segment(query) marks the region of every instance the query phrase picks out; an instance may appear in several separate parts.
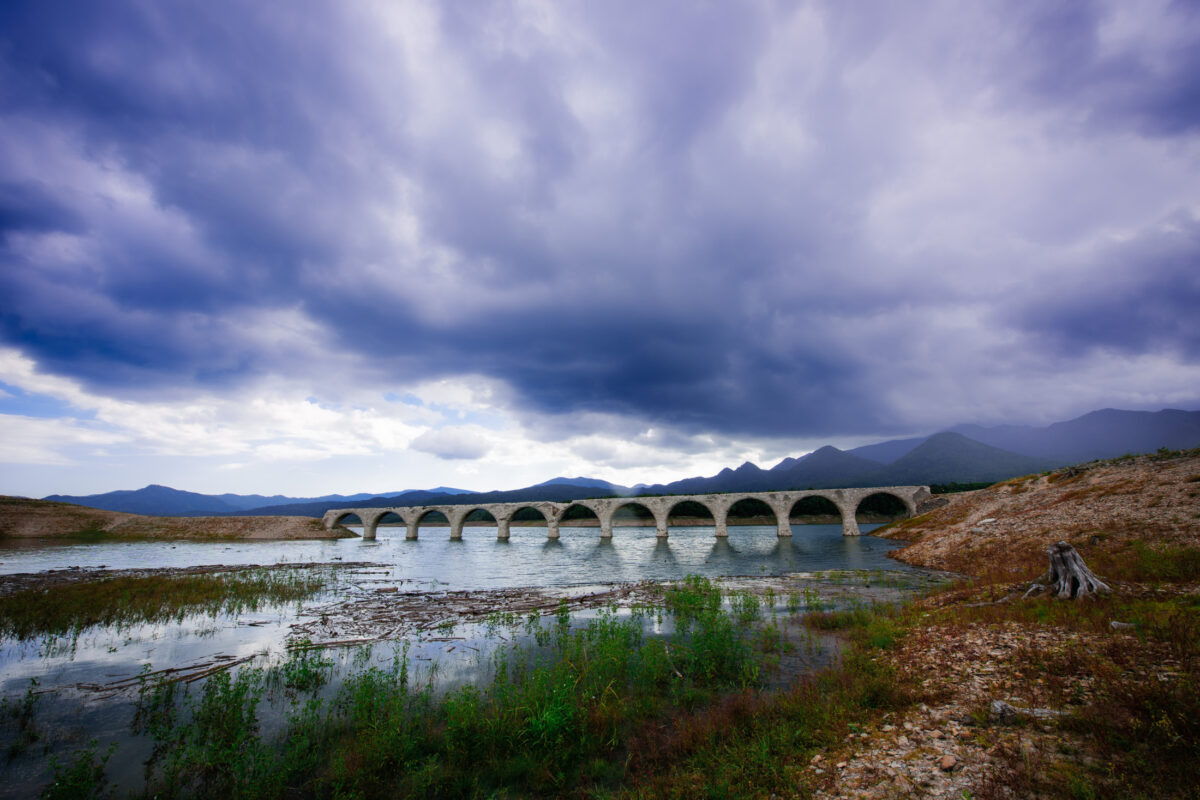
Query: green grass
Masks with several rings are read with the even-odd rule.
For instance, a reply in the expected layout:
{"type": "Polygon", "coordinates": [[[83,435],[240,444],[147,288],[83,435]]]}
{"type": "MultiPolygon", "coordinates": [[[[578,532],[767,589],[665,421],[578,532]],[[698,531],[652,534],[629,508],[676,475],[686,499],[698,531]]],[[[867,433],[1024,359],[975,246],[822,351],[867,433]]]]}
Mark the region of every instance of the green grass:
{"type": "Polygon", "coordinates": [[[0,635],[24,639],[47,635],[76,634],[91,626],[162,622],[192,613],[233,613],[266,605],[303,599],[321,590],[328,580],[328,574],[312,570],[251,570],[185,575],[105,578],[20,591],[0,598],[0,635]]]}
{"type": "Polygon", "coordinates": [[[608,608],[582,626],[574,626],[564,605],[548,622],[540,646],[503,648],[494,655],[492,682],[438,693],[433,680],[414,680],[406,651],[398,654],[391,669],[365,668],[350,674],[331,701],[316,696],[327,665],[299,647],[283,665],[215,675],[191,692],[171,682],[144,686],[136,728],[155,742],[146,793],[162,796],[509,797],[602,794],[620,789],[634,754],[627,744],[658,720],[704,708],[731,693],[753,692],[759,684],[761,648],[783,649],[777,629],[761,635],[723,608],[721,590],[704,578],[690,578],[668,591],[665,609],[635,609],[626,617],[608,608]],[[269,742],[259,732],[258,706],[273,691],[290,691],[291,714],[281,738],[269,742]],[[658,612],[672,615],[676,632],[665,638],[646,636],[647,621],[658,612]]]}
{"type": "Polygon", "coordinates": [[[838,740],[848,724],[884,709],[899,708],[913,699],[873,654],[892,645],[901,627],[896,617],[865,606],[843,627],[854,642],[843,667],[802,681],[785,693],[761,692],[762,668],[792,646],[776,619],[764,620],[757,597],[736,594],[727,610],[719,586],[694,575],[664,591],[663,607],[636,608],[626,616],[608,608],[582,626],[574,625],[564,606],[547,622],[532,648],[512,645],[494,654],[492,681],[439,693],[432,678],[415,678],[406,651],[397,654],[391,668],[369,667],[351,674],[330,701],[314,694],[320,682],[301,679],[324,669],[297,649],[285,664],[215,676],[190,693],[176,684],[146,684],[138,716],[138,730],[155,740],[146,793],[166,797],[688,797],[757,796],[794,790],[812,748],[838,740]],[[259,732],[257,708],[279,686],[293,686],[291,713],[282,736],[269,742],[259,732]],[[664,613],[672,618],[675,633],[664,638],[646,635],[647,622],[664,613]]]}
{"type": "MultiPolygon", "coordinates": [[[[763,691],[761,676],[792,644],[785,624],[748,595],[725,597],[714,583],[694,575],[665,589],[661,607],[638,608],[626,615],[607,609],[581,626],[564,606],[542,621],[498,616],[488,622],[514,629],[524,626],[534,641],[495,652],[491,681],[442,692],[432,674],[415,674],[405,648],[388,668],[360,665],[333,693],[320,694],[333,665],[315,652],[298,646],[283,664],[214,675],[191,688],[148,681],[143,690],[135,727],[154,742],[144,793],[164,797],[503,797],[659,798],[807,796],[814,790],[811,756],[890,713],[930,700],[905,667],[902,644],[911,631],[966,624],[1051,626],[1105,636],[1103,642],[1021,655],[1022,669],[1052,688],[1074,675],[1087,677],[1094,699],[1060,724],[1087,734],[1101,760],[1054,763],[1037,774],[995,779],[1049,797],[1192,797],[1200,779],[1200,600],[1179,598],[1112,596],[1085,604],[1041,599],[987,605],[951,604],[928,609],[861,604],[807,615],[810,629],[838,632],[847,645],[837,666],[797,680],[785,691],[763,691]],[[286,699],[287,721],[278,735],[265,736],[259,725],[264,701],[286,699]],[[660,638],[646,633],[650,620],[669,615],[675,633],[660,638]],[[1165,658],[1172,664],[1170,680],[1149,667],[1165,658]],[[1112,619],[1131,623],[1130,635],[1112,635],[1112,619]]],[[[59,769],[55,780],[103,786],[103,766],[93,748],[59,769]]]]}
{"type": "Polygon", "coordinates": [[[1200,548],[1190,547],[1171,547],[1151,548],[1140,541],[1132,544],[1132,557],[1129,569],[1121,571],[1120,577],[1128,580],[1178,582],[1182,581],[1191,582],[1200,581],[1200,548]]]}

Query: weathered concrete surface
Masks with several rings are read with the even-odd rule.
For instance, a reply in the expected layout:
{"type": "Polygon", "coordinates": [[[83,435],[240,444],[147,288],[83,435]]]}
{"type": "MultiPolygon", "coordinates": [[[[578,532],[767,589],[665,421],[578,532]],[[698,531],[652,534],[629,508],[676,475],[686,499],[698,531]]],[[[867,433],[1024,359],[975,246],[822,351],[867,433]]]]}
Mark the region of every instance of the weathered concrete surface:
{"type": "Polygon", "coordinates": [[[416,539],[422,519],[433,512],[441,512],[449,522],[451,540],[461,539],[465,517],[477,510],[487,511],[495,519],[499,539],[507,539],[513,516],[522,509],[535,509],[546,520],[548,538],[557,538],[565,515],[572,506],[580,506],[591,510],[599,520],[602,538],[612,538],[613,517],[621,507],[640,504],[652,513],[659,537],[667,538],[669,530],[668,520],[672,509],[683,502],[697,502],[711,512],[716,537],[727,537],[728,510],[737,502],[746,499],[760,500],[774,512],[779,537],[791,536],[790,517],[792,508],[801,500],[813,496],[826,498],[836,506],[841,516],[844,536],[860,535],[855,515],[859,504],[870,495],[885,494],[898,498],[905,506],[909,516],[915,515],[917,506],[931,495],[928,486],[891,486],[883,487],[788,491],[586,499],[563,503],[544,501],[505,503],[330,509],[321,520],[327,529],[332,529],[349,515],[357,515],[363,524],[363,539],[374,539],[380,519],[390,513],[397,515],[407,527],[407,539],[416,539]]]}

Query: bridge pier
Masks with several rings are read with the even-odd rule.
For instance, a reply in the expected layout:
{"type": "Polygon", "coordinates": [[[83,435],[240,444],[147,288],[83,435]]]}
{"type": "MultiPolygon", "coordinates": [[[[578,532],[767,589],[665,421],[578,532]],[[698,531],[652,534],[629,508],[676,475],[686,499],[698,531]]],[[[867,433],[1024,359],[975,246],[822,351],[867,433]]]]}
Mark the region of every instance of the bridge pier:
{"type": "Polygon", "coordinates": [[[362,538],[364,541],[376,539],[376,524],[374,520],[369,521],[365,520],[363,522],[363,533],[362,538]]]}
{"type": "Polygon", "coordinates": [[[509,540],[510,536],[510,520],[506,518],[497,520],[497,536],[498,540],[505,541],[509,540]]]}
{"type": "Polygon", "coordinates": [[[788,538],[792,536],[792,532],[790,522],[790,516],[785,514],[778,517],[777,528],[777,536],[781,538],[788,538]]]}
{"type": "Polygon", "coordinates": [[[559,522],[556,520],[547,520],[547,539],[559,539],[559,522]]]}
{"type": "Polygon", "coordinates": [[[451,523],[451,528],[450,541],[462,541],[463,525],[463,519],[457,519],[451,523]]]}
{"type": "Polygon", "coordinates": [[[602,539],[611,539],[613,534],[612,531],[612,525],[611,520],[601,520],[600,535],[602,539]]]}
{"type": "Polygon", "coordinates": [[[406,540],[418,540],[418,521],[415,519],[407,523],[406,540]]]}
{"type": "Polygon", "coordinates": [[[715,535],[718,538],[728,538],[727,522],[728,514],[728,508],[724,507],[713,508],[715,535]]]}

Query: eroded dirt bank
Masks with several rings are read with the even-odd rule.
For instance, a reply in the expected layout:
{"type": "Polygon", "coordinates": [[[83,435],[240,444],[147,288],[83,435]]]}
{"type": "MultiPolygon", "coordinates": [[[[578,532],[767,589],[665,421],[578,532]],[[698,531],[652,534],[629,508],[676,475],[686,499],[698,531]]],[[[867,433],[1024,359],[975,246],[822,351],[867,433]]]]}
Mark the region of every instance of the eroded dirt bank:
{"type": "Polygon", "coordinates": [[[102,539],[106,538],[209,539],[252,539],[273,540],[346,538],[353,535],[346,531],[326,531],[318,519],[284,516],[210,517],[156,517],[101,510],[63,503],[12,497],[0,497],[0,538],[83,538],[102,539]]]}

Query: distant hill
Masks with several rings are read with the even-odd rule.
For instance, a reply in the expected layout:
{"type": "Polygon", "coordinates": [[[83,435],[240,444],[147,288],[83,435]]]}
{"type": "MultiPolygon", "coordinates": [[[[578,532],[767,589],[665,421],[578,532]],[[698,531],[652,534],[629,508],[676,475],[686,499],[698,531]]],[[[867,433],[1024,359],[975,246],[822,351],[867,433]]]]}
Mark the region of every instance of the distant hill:
{"type": "Polygon", "coordinates": [[[831,446],[825,446],[796,461],[786,469],[775,468],[770,471],[774,477],[770,489],[832,488],[864,485],[863,481],[869,481],[882,466],[878,461],[874,461],[843,451],[831,446]]]}
{"type": "Polygon", "coordinates": [[[921,440],[890,464],[882,464],[830,446],[823,447],[799,459],[786,459],[767,472],[748,462],[734,470],[726,469],[714,476],[690,478],[671,483],[647,487],[640,494],[678,494],[899,485],[922,485],[936,483],[994,481],[1051,468],[1054,464],[1046,460],[1009,452],[971,440],[960,434],[946,432],[921,440]]]}
{"type": "Polygon", "coordinates": [[[900,485],[949,483],[992,482],[1020,475],[1039,472],[1056,466],[1055,462],[1011,452],[972,440],[958,433],[944,432],[930,437],[897,460],[881,468],[868,485],[900,485]]]}
{"type": "Polygon", "coordinates": [[[827,445],[799,458],[787,457],[766,471],[750,461],[709,476],[692,477],[665,484],[626,486],[588,477],[559,477],[520,489],[477,493],[448,487],[423,490],[300,498],[237,494],[205,495],[154,485],[137,490],[86,496],[53,495],[45,499],[115,511],[166,516],[237,515],[269,516],[277,514],[319,516],[330,508],[505,502],[544,500],[564,502],[591,497],[703,493],[995,481],[1073,463],[1168,448],[1183,449],[1200,446],[1200,411],[1163,410],[1156,413],[1105,409],[1044,427],[1020,426],[986,427],[965,425],[927,437],[890,440],[845,451],[827,445]]]}
{"type": "Polygon", "coordinates": [[[1200,412],[1169,409],[1153,412],[1102,409],[1077,418],[1043,427],[1005,426],[986,428],[975,425],[963,425],[950,429],[975,440],[1018,453],[1050,459],[1060,464],[1069,464],[1135,453],[1152,452],[1160,448],[1185,449],[1200,446],[1200,412]]]}
{"type": "MultiPolygon", "coordinates": [[[[336,504],[357,502],[382,496],[378,494],[362,493],[351,495],[335,494],[309,498],[298,498],[279,495],[272,496],[228,494],[212,495],[190,492],[159,485],[150,485],[138,490],[123,490],[85,496],[52,495],[42,499],[47,501],[69,503],[98,509],[154,516],[194,516],[243,514],[263,508],[290,507],[299,504],[336,504]]],[[[466,490],[440,487],[429,491],[438,496],[467,493],[466,490]]],[[[417,489],[386,494],[393,498],[415,493],[417,489]]]]}
{"type": "Polygon", "coordinates": [[[890,464],[906,454],[925,441],[929,437],[914,437],[910,438],[891,440],[875,444],[863,446],[846,451],[850,454],[884,464],[890,464]]]}
{"type": "Polygon", "coordinates": [[[591,488],[616,494],[630,494],[634,491],[631,488],[612,483],[604,480],[581,477],[570,478],[564,477],[557,477],[532,486],[527,488],[563,485],[591,488]]]}
{"type": "MultiPolygon", "coordinates": [[[[1058,465],[1066,465],[1136,453],[1152,452],[1164,447],[1171,449],[1187,449],[1200,446],[1200,412],[1166,409],[1156,412],[1105,409],[1089,413],[1074,419],[1045,426],[997,426],[961,425],[948,429],[973,440],[1019,454],[1047,459],[1058,465]]],[[[849,453],[888,464],[907,454],[930,437],[915,437],[887,441],[851,449],[849,453]]]]}
{"type": "Polygon", "coordinates": [[[389,497],[373,497],[368,499],[338,503],[322,502],[313,502],[255,509],[243,513],[252,516],[270,516],[285,515],[320,516],[332,508],[364,508],[394,506],[435,505],[456,505],[537,501],[567,502],[578,499],[617,496],[614,492],[593,487],[554,483],[513,490],[456,494],[433,493],[422,491],[412,491],[389,497]]]}
{"type": "Polygon", "coordinates": [[[138,490],[124,490],[89,496],[52,495],[43,499],[47,501],[69,503],[98,509],[146,515],[178,516],[215,514],[235,512],[244,508],[219,497],[179,490],[159,485],[150,485],[138,490]]]}

